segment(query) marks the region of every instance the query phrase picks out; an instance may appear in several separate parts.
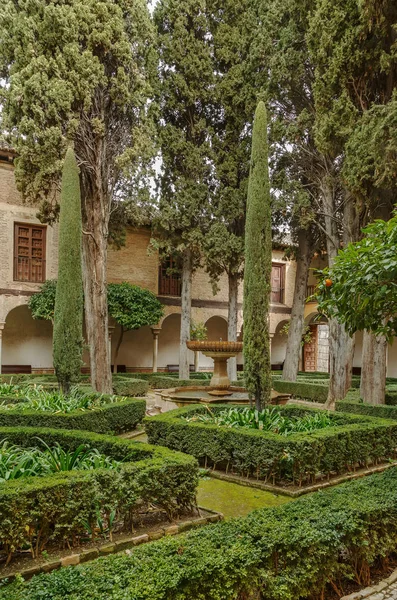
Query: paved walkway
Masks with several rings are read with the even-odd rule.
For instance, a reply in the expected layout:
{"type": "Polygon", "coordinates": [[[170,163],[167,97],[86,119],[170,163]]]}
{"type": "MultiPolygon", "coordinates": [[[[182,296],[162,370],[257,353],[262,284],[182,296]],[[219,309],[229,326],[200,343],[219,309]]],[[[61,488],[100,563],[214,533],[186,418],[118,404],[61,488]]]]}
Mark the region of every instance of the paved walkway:
{"type": "Polygon", "coordinates": [[[372,586],[360,591],[341,598],[341,600],[360,600],[364,599],[369,600],[397,600],[397,568],[388,578],[376,585],[372,586]]]}

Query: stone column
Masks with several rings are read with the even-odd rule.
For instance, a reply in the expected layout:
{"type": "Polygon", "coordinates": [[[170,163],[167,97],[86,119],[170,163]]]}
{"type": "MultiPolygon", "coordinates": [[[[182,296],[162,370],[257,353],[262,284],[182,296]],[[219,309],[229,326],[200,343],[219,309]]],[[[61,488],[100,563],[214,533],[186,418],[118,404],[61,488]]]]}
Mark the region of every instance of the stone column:
{"type": "Polygon", "coordinates": [[[0,322],[0,375],[2,372],[2,337],[3,331],[5,324],[5,322],[0,322]]]}
{"type": "Polygon", "coordinates": [[[158,344],[159,334],[162,328],[158,327],[152,327],[153,343],[153,357],[152,368],[152,372],[155,373],[157,372],[158,348],[158,344]]]}
{"type": "Polygon", "coordinates": [[[108,336],[109,350],[109,354],[110,364],[111,366],[112,358],[112,345],[111,341],[113,333],[115,329],[115,326],[113,325],[108,325],[108,336]]]}
{"type": "Polygon", "coordinates": [[[270,358],[270,363],[272,363],[272,345],[273,339],[275,335],[275,332],[269,332],[269,340],[270,358]]]}

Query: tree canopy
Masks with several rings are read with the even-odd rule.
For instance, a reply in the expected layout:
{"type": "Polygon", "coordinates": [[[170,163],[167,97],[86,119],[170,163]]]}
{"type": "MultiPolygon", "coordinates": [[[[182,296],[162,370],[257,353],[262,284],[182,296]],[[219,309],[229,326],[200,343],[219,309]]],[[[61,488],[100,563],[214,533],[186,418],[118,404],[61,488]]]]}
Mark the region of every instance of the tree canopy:
{"type": "Polygon", "coordinates": [[[350,244],[338,254],[332,268],[318,272],[319,283],[318,288],[319,311],[328,316],[334,317],[344,324],[350,333],[364,329],[379,334],[384,334],[390,341],[397,333],[397,215],[388,221],[378,220],[364,229],[365,236],[358,242],[350,244]]]}

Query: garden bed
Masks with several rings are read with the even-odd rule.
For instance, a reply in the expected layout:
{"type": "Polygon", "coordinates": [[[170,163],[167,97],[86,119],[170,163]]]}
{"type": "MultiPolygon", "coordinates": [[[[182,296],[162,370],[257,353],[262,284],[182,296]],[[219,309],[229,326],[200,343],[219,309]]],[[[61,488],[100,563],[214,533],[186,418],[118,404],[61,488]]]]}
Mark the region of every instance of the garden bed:
{"type": "Polygon", "coordinates": [[[198,470],[195,458],[168,450],[126,440],[84,432],[29,428],[0,428],[0,440],[6,440],[10,445],[31,448],[38,445],[38,439],[50,446],[59,443],[63,450],[74,452],[82,445],[96,451],[112,460],[122,462],[115,468],[93,468],[89,470],[69,470],[43,476],[31,476],[0,483],[0,553],[9,560],[15,552],[29,549],[33,557],[39,556],[47,546],[56,544],[59,548],[77,545],[98,527],[106,526],[111,534],[114,523],[120,531],[130,531],[143,512],[154,509],[164,511],[170,520],[186,510],[191,511],[195,506],[195,497],[198,480],[198,470]]]}
{"type": "Polygon", "coordinates": [[[333,589],[339,590],[339,597],[351,589],[351,582],[363,587],[369,584],[373,567],[377,570],[380,560],[385,565],[397,548],[397,469],[391,469],[387,472],[344,484],[333,489],[306,497],[277,508],[257,510],[246,517],[208,526],[177,537],[171,537],[136,548],[129,556],[121,555],[105,557],[90,563],[35,577],[26,582],[20,580],[0,590],[0,600],[59,600],[69,598],[81,600],[101,600],[129,598],[139,600],[182,600],[186,599],[209,600],[234,600],[238,598],[265,598],[269,600],[295,600],[299,598],[333,598],[333,589]]]}
{"type": "Polygon", "coordinates": [[[0,384],[0,427],[11,426],[44,427],[93,431],[97,433],[119,433],[133,430],[144,418],[146,407],[145,399],[136,399],[98,394],[75,388],[71,396],[64,396],[57,391],[48,391],[40,386],[30,387],[0,384]]]}
{"type": "MultiPolygon", "coordinates": [[[[205,414],[208,410],[205,406],[197,405],[144,419],[149,442],[185,452],[196,457],[203,466],[278,485],[299,487],[316,483],[325,479],[388,462],[394,459],[397,445],[397,423],[387,420],[341,413],[328,413],[333,425],[304,433],[294,433],[283,435],[269,431],[219,425],[185,420],[196,415],[205,414]]],[[[321,410],[288,405],[272,407],[284,417],[303,417],[307,415],[328,414],[321,410]]],[[[214,406],[210,409],[216,414],[229,408],[226,406],[214,406]]]]}

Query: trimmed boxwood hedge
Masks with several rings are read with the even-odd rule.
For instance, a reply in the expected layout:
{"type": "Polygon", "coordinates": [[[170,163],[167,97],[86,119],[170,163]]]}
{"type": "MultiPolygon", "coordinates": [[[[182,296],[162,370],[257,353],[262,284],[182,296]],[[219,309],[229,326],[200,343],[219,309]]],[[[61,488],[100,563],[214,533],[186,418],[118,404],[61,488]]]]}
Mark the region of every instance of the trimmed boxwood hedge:
{"type": "Polygon", "coordinates": [[[85,430],[100,433],[119,433],[135,429],[136,425],[142,421],[145,415],[146,403],[144,399],[124,399],[120,398],[120,402],[110,403],[91,410],[77,410],[67,413],[53,413],[44,411],[12,409],[0,409],[0,427],[44,427],[74,430],[85,430]]]}
{"type": "Polygon", "coordinates": [[[273,379],[273,389],[281,393],[291,394],[295,397],[310,400],[315,402],[324,403],[326,402],[328,394],[328,381],[324,380],[324,383],[305,381],[290,382],[279,379],[273,379]]]}
{"type": "Polygon", "coordinates": [[[393,405],[373,405],[359,401],[356,396],[348,395],[347,399],[341,401],[337,401],[336,406],[336,410],[346,413],[376,417],[387,419],[397,420],[397,406],[393,405]]]}
{"type": "Polygon", "coordinates": [[[348,593],[342,583],[347,577],[363,586],[370,582],[362,576],[379,559],[385,561],[397,548],[397,469],[391,469],[385,473],[350,482],[332,489],[308,496],[277,508],[261,509],[253,512],[245,518],[215,524],[175,537],[170,537],[138,547],[128,556],[119,554],[102,558],[92,562],[37,576],[26,582],[18,581],[0,591],[0,600],[139,600],[233,600],[245,598],[265,598],[269,600],[295,600],[308,597],[327,598],[329,582],[337,582],[343,593],[348,593]]]}
{"type": "Polygon", "coordinates": [[[126,374],[114,376],[113,381],[121,379],[125,380],[134,381],[139,380],[135,378],[146,381],[151,389],[164,389],[177,387],[196,386],[204,386],[209,385],[210,378],[193,378],[186,380],[178,379],[178,377],[170,374],[154,373],[143,373],[141,374],[126,374]]]}
{"type": "Polygon", "coordinates": [[[113,377],[112,383],[114,394],[121,396],[132,396],[136,397],[143,396],[147,393],[149,388],[149,384],[147,381],[140,379],[133,379],[121,377],[117,376],[118,377],[113,377]]]}
{"type": "MultiPolygon", "coordinates": [[[[295,398],[299,398],[320,403],[325,403],[328,396],[329,379],[311,378],[306,378],[302,376],[295,382],[284,381],[280,378],[273,378],[273,388],[281,393],[292,394],[295,398]]],[[[359,387],[360,383],[360,379],[352,379],[352,388],[355,389],[359,387]]]]}
{"type": "MultiPolygon", "coordinates": [[[[202,405],[194,405],[190,407],[179,409],[144,419],[149,442],[191,454],[199,459],[200,464],[227,471],[233,471],[241,475],[282,484],[294,483],[299,485],[312,483],[318,475],[327,476],[344,473],[353,470],[358,466],[363,467],[395,457],[395,450],[397,446],[397,424],[391,421],[341,413],[328,413],[338,425],[306,433],[300,433],[284,436],[261,430],[225,427],[201,422],[187,422],[183,417],[206,411],[206,407],[202,405]]],[[[319,411],[314,409],[287,405],[274,407],[286,416],[298,416],[319,411]]],[[[225,409],[227,405],[218,405],[210,408],[214,411],[225,409]]]]}
{"type": "Polygon", "coordinates": [[[36,556],[50,540],[72,544],[75,539],[86,531],[86,523],[96,524],[97,512],[108,514],[116,510],[119,519],[131,530],[133,517],[146,506],[155,505],[166,511],[170,519],[182,510],[194,506],[198,477],[197,461],[192,457],[168,450],[122,439],[85,432],[29,428],[0,428],[0,439],[5,439],[11,444],[26,447],[37,446],[39,437],[49,445],[59,442],[64,449],[74,450],[81,444],[86,444],[117,460],[126,460],[117,470],[107,469],[62,472],[43,477],[31,477],[10,481],[0,485],[0,544],[8,554],[25,547],[34,549],[36,556]]]}

